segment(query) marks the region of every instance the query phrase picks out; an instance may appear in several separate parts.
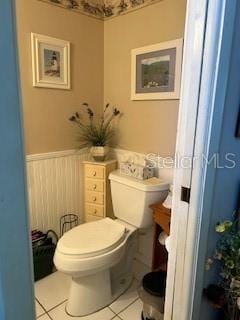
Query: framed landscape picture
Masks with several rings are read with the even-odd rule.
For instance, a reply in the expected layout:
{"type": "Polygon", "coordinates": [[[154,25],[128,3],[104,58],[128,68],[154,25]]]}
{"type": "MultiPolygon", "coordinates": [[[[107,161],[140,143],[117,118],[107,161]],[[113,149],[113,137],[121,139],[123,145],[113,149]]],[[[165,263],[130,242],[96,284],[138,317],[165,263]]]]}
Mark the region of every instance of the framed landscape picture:
{"type": "Polygon", "coordinates": [[[131,100],[146,100],[175,99],[179,99],[180,93],[181,70],[182,60],[182,51],[183,39],[177,39],[175,40],[161,43],[140,48],[134,49],[132,50],[131,81],[131,100]]]}
{"type": "Polygon", "coordinates": [[[60,89],[70,89],[70,42],[34,33],[31,34],[32,54],[33,83],[35,87],[55,88],[60,89]]]}

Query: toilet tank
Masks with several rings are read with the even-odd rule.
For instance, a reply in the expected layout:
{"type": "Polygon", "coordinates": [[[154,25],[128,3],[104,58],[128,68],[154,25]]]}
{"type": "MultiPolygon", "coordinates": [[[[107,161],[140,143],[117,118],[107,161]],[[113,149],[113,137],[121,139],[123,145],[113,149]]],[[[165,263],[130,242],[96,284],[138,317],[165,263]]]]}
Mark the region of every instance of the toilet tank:
{"type": "Polygon", "coordinates": [[[110,181],[114,215],[119,219],[124,221],[138,228],[146,228],[152,226],[152,213],[148,206],[151,204],[162,201],[166,198],[167,194],[168,194],[169,184],[158,178],[152,178],[145,180],[141,180],[121,174],[119,170],[117,170],[110,173],[109,177],[110,181]]]}

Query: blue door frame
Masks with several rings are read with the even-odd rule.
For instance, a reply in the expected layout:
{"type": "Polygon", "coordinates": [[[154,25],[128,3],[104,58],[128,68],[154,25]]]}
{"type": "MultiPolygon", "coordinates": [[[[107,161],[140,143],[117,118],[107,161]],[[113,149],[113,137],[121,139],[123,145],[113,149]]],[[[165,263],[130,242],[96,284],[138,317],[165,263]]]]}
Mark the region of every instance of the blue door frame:
{"type": "Polygon", "coordinates": [[[0,144],[1,148],[0,157],[0,320],[31,320],[35,319],[34,303],[32,262],[29,232],[28,215],[25,175],[25,166],[23,142],[21,111],[21,103],[19,85],[19,79],[17,59],[16,33],[15,26],[15,3],[11,0],[1,0],[0,3],[0,144]]]}

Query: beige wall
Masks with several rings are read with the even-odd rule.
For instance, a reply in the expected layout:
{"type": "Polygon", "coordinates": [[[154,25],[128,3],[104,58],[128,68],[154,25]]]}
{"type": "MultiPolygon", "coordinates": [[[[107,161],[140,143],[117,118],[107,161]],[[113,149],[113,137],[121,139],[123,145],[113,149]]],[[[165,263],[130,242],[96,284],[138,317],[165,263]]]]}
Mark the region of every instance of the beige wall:
{"type": "Polygon", "coordinates": [[[179,101],[175,100],[161,101],[130,101],[131,73],[131,49],[183,37],[185,17],[185,0],[165,0],[163,1],[126,15],[106,21],[104,25],[104,96],[105,102],[110,102],[118,106],[125,113],[120,122],[119,147],[130,150],[144,153],[153,152],[158,153],[162,156],[170,155],[174,154],[176,136],[177,120],[179,101]]]}
{"type": "Polygon", "coordinates": [[[48,152],[75,148],[77,145],[76,139],[77,131],[75,127],[67,120],[73,111],[78,110],[82,102],[87,101],[101,109],[103,102],[103,22],[86,16],[74,13],[70,11],[35,0],[17,0],[17,24],[19,44],[20,64],[24,121],[26,153],[30,154],[48,152]],[[62,90],[39,88],[32,87],[30,33],[32,32],[43,34],[70,41],[71,43],[71,74],[72,90],[62,90]]]}
{"type": "Polygon", "coordinates": [[[163,156],[174,154],[179,100],[161,101],[130,101],[131,62],[130,57],[131,49],[147,45],[182,37],[184,28],[185,12],[185,0],[166,0],[125,15],[104,22],[38,1],[28,0],[17,0],[17,24],[19,44],[20,64],[24,121],[26,153],[31,154],[70,149],[77,147],[77,129],[67,120],[73,111],[80,110],[82,101],[89,101],[94,107],[97,112],[101,110],[104,100],[119,107],[124,114],[119,123],[119,148],[145,153],[152,152],[158,153],[163,156]],[[33,88],[32,83],[31,52],[30,36],[31,32],[47,35],[70,41],[71,45],[71,90],[62,90],[39,88],[33,88]]]}

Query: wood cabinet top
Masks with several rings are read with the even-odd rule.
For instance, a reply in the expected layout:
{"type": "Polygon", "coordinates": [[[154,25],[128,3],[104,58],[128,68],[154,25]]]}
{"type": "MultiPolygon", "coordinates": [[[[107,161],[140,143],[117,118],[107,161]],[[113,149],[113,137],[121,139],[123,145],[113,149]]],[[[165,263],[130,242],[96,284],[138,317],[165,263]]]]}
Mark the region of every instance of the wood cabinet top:
{"type": "Polygon", "coordinates": [[[171,209],[169,209],[163,206],[162,202],[158,202],[160,203],[156,203],[149,206],[153,211],[154,212],[156,213],[157,212],[165,214],[171,216],[171,209]]]}
{"type": "Polygon", "coordinates": [[[118,161],[115,159],[110,160],[102,161],[100,162],[92,160],[84,161],[83,160],[83,164],[94,165],[102,166],[106,166],[110,164],[116,163],[118,161]]]}

